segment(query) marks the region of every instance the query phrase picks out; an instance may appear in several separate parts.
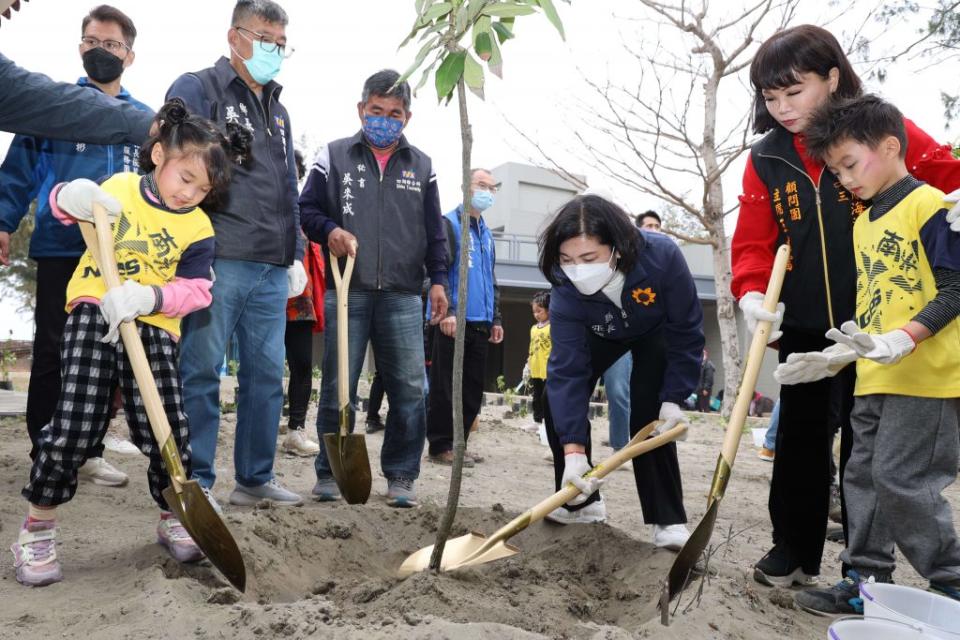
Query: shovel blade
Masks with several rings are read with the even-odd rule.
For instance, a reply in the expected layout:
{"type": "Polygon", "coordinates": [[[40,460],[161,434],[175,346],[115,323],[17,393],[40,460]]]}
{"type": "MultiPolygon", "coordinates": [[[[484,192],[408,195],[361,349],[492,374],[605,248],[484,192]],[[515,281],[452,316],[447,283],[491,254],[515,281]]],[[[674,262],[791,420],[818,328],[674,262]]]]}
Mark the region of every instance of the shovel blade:
{"type": "Polygon", "coordinates": [[[708,547],[715,525],[720,500],[714,500],[706,513],[676,557],[668,575],[669,598],[671,602],[687,585],[697,563],[703,553],[708,547]]]}
{"type": "Polygon", "coordinates": [[[336,434],[324,434],[324,442],[332,474],[347,504],[363,504],[367,502],[371,491],[372,478],[369,460],[364,436],[360,434],[349,434],[343,435],[336,434]]]}
{"type": "Polygon", "coordinates": [[[172,485],[163,490],[163,495],[172,511],[210,561],[238,591],[245,592],[246,573],[243,559],[238,547],[228,528],[208,500],[196,480],[189,480],[181,483],[179,493],[172,485]]]}
{"type": "MultiPolygon", "coordinates": [[[[475,532],[447,540],[441,562],[441,571],[449,571],[464,567],[482,564],[517,554],[519,549],[502,541],[488,545],[488,539],[482,534],[475,532]]],[[[401,565],[397,574],[402,578],[416,572],[428,569],[435,545],[430,545],[411,554],[401,565]]]]}

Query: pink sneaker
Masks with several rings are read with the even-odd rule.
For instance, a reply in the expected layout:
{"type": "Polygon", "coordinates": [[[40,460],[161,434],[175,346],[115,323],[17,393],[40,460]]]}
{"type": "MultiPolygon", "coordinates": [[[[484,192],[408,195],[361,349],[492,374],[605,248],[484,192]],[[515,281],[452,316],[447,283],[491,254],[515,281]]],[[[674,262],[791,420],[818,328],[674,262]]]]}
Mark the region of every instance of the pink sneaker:
{"type": "Polygon", "coordinates": [[[200,561],[205,557],[202,551],[179,521],[172,513],[163,512],[157,528],[157,535],[158,543],[165,547],[173,558],[182,563],[190,563],[200,561]]]}
{"type": "Polygon", "coordinates": [[[18,540],[11,547],[14,557],[17,581],[26,586],[43,586],[62,581],[62,570],[56,554],[57,527],[54,521],[32,521],[26,520],[20,530],[18,540]]]}

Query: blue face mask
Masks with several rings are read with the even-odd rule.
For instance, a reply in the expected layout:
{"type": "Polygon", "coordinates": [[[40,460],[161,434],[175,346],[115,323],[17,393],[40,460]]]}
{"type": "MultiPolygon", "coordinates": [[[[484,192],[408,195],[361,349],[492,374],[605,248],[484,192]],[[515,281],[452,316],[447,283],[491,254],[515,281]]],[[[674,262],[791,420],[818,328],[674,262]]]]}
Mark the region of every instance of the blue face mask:
{"type": "Polygon", "coordinates": [[[261,85],[265,85],[275,78],[279,72],[283,58],[279,49],[272,52],[266,51],[263,47],[263,43],[254,40],[252,48],[252,54],[251,58],[244,60],[244,64],[254,81],[261,85]]]}
{"type": "Polygon", "coordinates": [[[405,124],[404,121],[384,116],[363,115],[363,132],[365,137],[374,147],[382,149],[388,148],[398,141],[400,137],[405,124]]]}
{"type": "Polygon", "coordinates": [[[494,195],[488,191],[478,189],[474,191],[471,201],[471,205],[474,210],[479,212],[483,212],[494,204],[494,195]]]}

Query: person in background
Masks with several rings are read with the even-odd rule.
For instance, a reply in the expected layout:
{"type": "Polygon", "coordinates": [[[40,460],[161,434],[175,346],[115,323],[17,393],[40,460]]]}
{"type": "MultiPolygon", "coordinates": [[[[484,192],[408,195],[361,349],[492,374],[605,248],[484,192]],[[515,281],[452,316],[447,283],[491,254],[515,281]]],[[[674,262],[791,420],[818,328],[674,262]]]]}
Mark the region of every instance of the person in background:
{"type": "Polygon", "coordinates": [[[384,394],[382,377],[377,369],[370,384],[368,405],[365,426],[366,433],[371,434],[384,430],[384,425],[379,414],[383,402],[384,394]]]}
{"type": "MultiPolygon", "coordinates": [[[[496,254],[492,235],[481,214],[493,204],[498,184],[489,170],[476,168],[471,173],[469,223],[467,289],[465,300],[458,288],[459,280],[461,220],[462,204],[443,216],[447,240],[448,269],[447,314],[439,323],[439,331],[435,333],[430,369],[427,422],[428,455],[431,461],[440,464],[453,464],[453,426],[452,387],[454,340],[457,319],[455,315],[458,303],[466,306],[462,398],[464,437],[468,438],[472,424],[479,414],[482,400],[488,345],[501,343],[503,339],[498,289],[495,272],[496,254]]],[[[481,462],[482,458],[468,451],[463,462],[481,462]]],[[[429,304],[426,315],[430,316],[429,304]]]]}
{"type": "MultiPolygon", "coordinates": [[[[139,172],[138,157],[140,147],[135,144],[98,145],[18,135],[13,140],[0,169],[0,264],[8,264],[10,238],[36,199],[36,222],[28,253],[37,264],[36,283],[35,329],[26,414],[27,429],[31,440],[30,458],[35,460],[41,430],[52,418],[61,386],[60,342],[67,319],[65,307],[67,286],[86,247],[77,226],[63,226],[53,215],[50,195],[54,185],[80,178],[95,180],[121,172],[139,172]]],[[[112,6],[99,5],[82,18],[79,54],[86,75],[76,83],[85,91],[110,96],[143,112],[146,117],[152,117],[154,111],[134,98],[121,84],[123,73],[134,63],[135,55],[133,48],[137,33],[135,25],[127,15],[112,6]]],[[[128,476],[103,459],[104,443],[98,440],[87,454],[87,461],[79,472],[80,477],[103,486],[124,486],[128,476]]],[[[112,448],[137,451],[131,444],[108,434],[112,448]]]]}
{"type": "MultiPolygon", "coordinates": [[[[303,259],[304,271],[307,275],[307,283],[300,295],[287,299],[287,319],[284,337],[285,355],[289,372],[287,396],[288,400],[288,418],[287,433],[281,445],[282,450],[295,455],[314,456],[319,452],[319,445],[306,435],[305,426],[306,416],[312,390],[313,360],[313,335],[324,331],[323,296],[325,289],[325,265],[319,245],[308,242],[303,259]]],[[[306,169],[302,154],[299,150],[295,150],[294,155],[298,179],[303,179],[306,169]]]]}
{"type": "Polygon", "coordinates": [[[780,409],[780,402],[779,398],[776,402],[770,417],[768,428],[765,434],[763,446],[758,450],[758,457],[762,460],[773,463],[775,458],[776,444],[776,440],[779,423],[780,409]]]}
{"type": "Polygon", "coordinates": [[[531,308],[535,323],[531,326],[528,358],[523,371],[523,377],[528,380],[531,388],[532,414],[533,422],[538,425],[542,425],[544,412],[544,391],[547,373],[547,362],[550,354],[551,346],[549,309],[550,301],[550,291],[541,291],[535,294],[531,302],[531,308]]]}
{"type": "Polygon", "coordinates": [[[654,210],[648,210],[636,216],[636,226],[647,231],[656,232],[662,232],[662,222],[660,217],[654,210]]]}
{"type": "Polygon", "coordinates": [[[702,357],[699,381],[697,387],[697,411],[704,412],[711,412],[710,402],[714,385],[715,367],[709,359],[708,351],[704,349],[702,357]]]}

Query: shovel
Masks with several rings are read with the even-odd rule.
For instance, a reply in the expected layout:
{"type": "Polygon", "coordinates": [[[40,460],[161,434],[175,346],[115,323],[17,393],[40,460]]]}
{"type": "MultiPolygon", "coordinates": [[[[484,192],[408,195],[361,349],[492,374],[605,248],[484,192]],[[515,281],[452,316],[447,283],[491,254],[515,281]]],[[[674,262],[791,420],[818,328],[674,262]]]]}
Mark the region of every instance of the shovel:
{"type": "MultiPolygon", "coordinates": [[[[670,570],[665,588],[669,592],[660,600],[668,602],[676,597],[685,587],[694,568],[702,553],[706,550],[713,532],[719,506],[728,484],[744,426],[771,331],[771,323],[763,321],[758,324],[751,343],[741,384],[728,423],[721,451],[713,477],[708,497],[708,510],[676,557],[670,570]]],[[[789,245],[781,245],[776,254],[763,304],[765,310],[775,313],[790,255],[789,245]]]]}
{"type": "MultiPolygon", "coordinates": [[[[445,545],[440,570],[447,571],[486,563],[518,554],[521,549],[506,543],[509,539],[543,518],[555,509],[567,503],[581,493],[573,484],[568,485],[517,517],[488,538],[476,532],[448,540],[445,545]]],[[[659,422],[654,421],[644,427],[621,449],[586,473],[583,477],[603,478],[629,460],[641,454],[673,441],[682,436],[687,430],[687,426],[681,424],[660,435],[647,439],[659,422]]],[[[434,545],[415,551],[403,562],[398,571],[400,578],[428,568],[434,545]]]]}
{"type": "MultiPolygon", "coordinates": [[[[163,461],[170,478],[170,485],[162,493],[170,508],[198,546],[217,569],[241,592],[245,591],[246,574],[242,556],[235,541],[222,519],[210,503],[196,480],[188,480],[182,465],[179,453],[139,335],[133,321],[120,324],[120,334],[140,392],[155,440],[160,447],[163,461]]],[[[80,222],[80,229],[88,248],[98,265],[108,289],[121,286],[114,249],[111,225],[104,209],[96,202],[93,206],[95,226],[87,222],[80,222]]]]}
{"type": "Polygon", "coordinates": [[[339,429],[337,433],[324,434],[324,443],[332,474],[346,502],[350,504],[365,504],[371,492],[372,478],[365,438],[362,434],[350,433],[348,318],[348,299],[349,285],[354,265],[354,257],[348,255],[342,276],[337,258],[330,261],[336,289],[337,303],[337,340],[339,429]]]}

